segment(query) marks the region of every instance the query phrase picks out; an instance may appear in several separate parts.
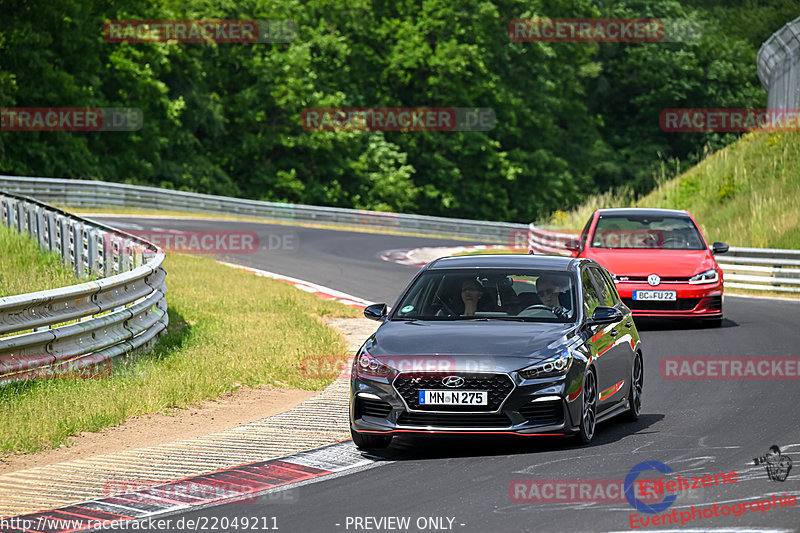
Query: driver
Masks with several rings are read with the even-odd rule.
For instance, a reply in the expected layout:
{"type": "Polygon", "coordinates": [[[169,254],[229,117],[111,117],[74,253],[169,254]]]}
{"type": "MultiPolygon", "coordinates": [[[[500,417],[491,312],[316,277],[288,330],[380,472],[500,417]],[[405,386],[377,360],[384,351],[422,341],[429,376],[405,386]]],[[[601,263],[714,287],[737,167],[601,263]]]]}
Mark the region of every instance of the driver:
{"type": "Polygon", "coordinates": [[[553,313],[560,318],[568,318],[569,312],[560,304],[559,297],[563,290],[559,285],[559,279],[549,276],[542,276],[537,279],[536,284],[537,293],[543,305],[550,307],[553,313]]]}
{"type": "Polygon", "coordinates": [[[484,296],[485,292],[483,287],[479,284],[475,278],[469,278],[471,279],[464,280],[461,286],[461,297],[464,307],[464,311],[463,316],[474,316],[480,301],[484,296]]]}

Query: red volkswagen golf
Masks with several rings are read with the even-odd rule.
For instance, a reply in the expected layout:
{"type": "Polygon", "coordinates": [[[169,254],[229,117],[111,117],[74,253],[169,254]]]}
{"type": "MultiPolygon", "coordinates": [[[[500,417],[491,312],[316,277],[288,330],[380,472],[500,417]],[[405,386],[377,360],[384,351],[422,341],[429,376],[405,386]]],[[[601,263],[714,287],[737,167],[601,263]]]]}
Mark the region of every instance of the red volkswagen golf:
{"type": "Polygon", "coordinates": [[[603,209],[595,211],[583,229],[579,240],[567,244],[575,256],[594,259],[612,273],[620,296],[636,317],[702,318],[714,327],[722,324],[723,275],[712,254],[728,252],[728,244],[715,241],[710,248],[694,220],[688,212],[680,210],[633,208],[621,209],[603,209]]]}

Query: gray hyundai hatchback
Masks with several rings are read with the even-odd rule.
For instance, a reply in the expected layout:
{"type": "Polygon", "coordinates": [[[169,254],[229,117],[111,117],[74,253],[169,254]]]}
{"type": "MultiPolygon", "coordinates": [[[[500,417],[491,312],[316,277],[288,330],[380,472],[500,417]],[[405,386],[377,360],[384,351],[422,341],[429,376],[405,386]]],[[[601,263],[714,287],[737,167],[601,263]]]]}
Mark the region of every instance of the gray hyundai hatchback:
{"type": "Polygon", "coordinates": [[[513,255],[485,255],[442,258],[423,267],[406,287],[390,313],[385,303],[366,307],[365,316],[383,322],[356,353],[351,374],[350,419],[352,438],[358,447],[368,449],[388,446],[396,434],[515,435],[525,436],[574,435],[584,443],[592,441],[597,423],[620,414],[635,421],[640,414],[643,379],[643,362],[639,336],[629,310],[619,298],[609,272],[592,260],[553,256],[513,255]]]}

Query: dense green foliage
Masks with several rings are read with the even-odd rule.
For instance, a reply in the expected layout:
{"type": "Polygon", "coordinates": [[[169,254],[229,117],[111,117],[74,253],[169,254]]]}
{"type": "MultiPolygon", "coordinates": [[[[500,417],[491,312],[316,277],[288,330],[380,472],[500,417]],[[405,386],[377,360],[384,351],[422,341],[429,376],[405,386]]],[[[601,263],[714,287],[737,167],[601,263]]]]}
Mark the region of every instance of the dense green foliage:
{"type": "Polygon", "coordinates": [[[658,126],[659,111],[672,107],[764,107],[766,98],[756,75],[756,53],[761,42],[797,14],[793,0],[725,6],[709,0],[680,3],[674,0],[620,0],[602,8],[586,0],[324,0],[42,1],[3,0],[0,33],[0,107],[130,106],[142,108],[145,126],[138,132],[76,133],[54,132],[0,132],[0,170],[10,174],[101,179],[260,199],[524,222],[577,204],[587,193],[627,185],[642,193],[652,187],[654,172],[667,160],[693,162],[706,146],[717,148],[737,139],[736,135],[663,133],[658,126]],[[705,23],[702,41],[669,43],[560,43],[512,42],[508,34],[509,20],[530,17],[646,17],[697,18],[705,23]],[[104,40],[101,27],[109,19],[190,19],[195,18],[245,19],[288,18],[299,23],[299,38],[291,44],[116,44],[104,40]],[[306,107],[490,107],[496,111],[497,126],[489,132],[309,132],[300,127],[300,112],[306,107]]]}

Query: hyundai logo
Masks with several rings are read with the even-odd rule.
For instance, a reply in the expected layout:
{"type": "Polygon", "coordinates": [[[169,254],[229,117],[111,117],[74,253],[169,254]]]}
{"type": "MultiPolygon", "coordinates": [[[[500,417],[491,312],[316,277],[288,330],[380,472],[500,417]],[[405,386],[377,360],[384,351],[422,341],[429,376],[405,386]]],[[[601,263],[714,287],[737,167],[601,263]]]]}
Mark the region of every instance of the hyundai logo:
{"type": "Polygon", "coordinates": [[[464,385],[465,381],[463,377],[457,376],[448,376],[442,379],[442,384],[447,387],[454,388],[460,387],[464,385]]]}
{"type": "Polygon", "coordinates": [[[648,283],[652,286],[656,286],[660,284],[661,279],[660,278],[657,274],[650,274],[647,279],[648,283]]]}

